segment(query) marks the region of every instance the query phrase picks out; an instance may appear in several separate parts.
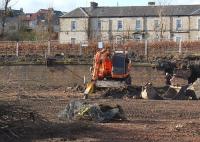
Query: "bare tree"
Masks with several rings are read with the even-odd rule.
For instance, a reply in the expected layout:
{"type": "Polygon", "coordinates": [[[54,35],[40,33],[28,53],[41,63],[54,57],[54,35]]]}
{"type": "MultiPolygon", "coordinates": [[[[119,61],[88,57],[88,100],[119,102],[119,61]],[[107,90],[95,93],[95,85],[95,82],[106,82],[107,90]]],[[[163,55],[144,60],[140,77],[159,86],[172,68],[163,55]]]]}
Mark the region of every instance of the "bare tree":
{"type": "Polygon", "coordinates": [[[49,39],[47,40],[51,40],[53,32],[53,15],[54,11],[53,8],[48,8],[47,18],[48,24],[48,29],[49,39]]]}
{"type": "Polygon", "coordinates": [[[2,4],[1,8],[2,6],[2,10],[0,14],[1,22],[2,29],[0,35],[2,38],[4,35],[5,27],[6,19],[9,14],[9,7],[8,7],[10,2],[12,1],[10,0],[2,0],[1,4],[2,4]]]}
{"type": "Polygon", "coordinates": [[[6,20],[9,15],[10,17],[11,11],[11,7],[15,5],[18,1],[19,0],[0,0],[0,24],[1,26],[0,37],[4,37],[5,31],[6,20]]]}
{"type": "Polygon", "coordinates": [[[166,23],[167,23],[166,18],[166,14],[167,10],[166,12],[166,7],[170,4],[171,0],[157,0],[158,5],[157,8],[158,19],[158,23],[157,24],[159,25],[154,25],[154,30],[159,39],[163,39],[164,38],[164,34],[166,31],[167,26],[166,23]]]}
{"type": "Polygon", "coordinates": [[[37,40],[52,40],[54,37],[54,28],[53,30],[54,26],[53,28],[54,24],[53,26],[54,22],[53,24],[54,20],[54,12],[53,8],[49,8],[43,12],[46,12],[44,13],[39,11],[38,14],[38,19],[37,28],[35,30],[37,40]]]}

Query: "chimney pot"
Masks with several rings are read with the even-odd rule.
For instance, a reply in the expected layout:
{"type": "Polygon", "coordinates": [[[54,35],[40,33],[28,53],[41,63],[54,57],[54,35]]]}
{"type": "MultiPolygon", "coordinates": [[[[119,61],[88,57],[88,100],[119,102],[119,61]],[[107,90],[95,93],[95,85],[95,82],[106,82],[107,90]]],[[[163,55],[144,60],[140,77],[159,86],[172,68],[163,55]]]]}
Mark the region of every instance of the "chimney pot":
{"type": "Polygon", "coordinates": [[[155,6],[155,2],[148,2],[148,6],[155,6]]]}
{"type": "Polygon", "coordinates": [[[94,2],[90,2],[91,11],[92,10],[93,10],[98,7],[98,3],[94,2]]]}

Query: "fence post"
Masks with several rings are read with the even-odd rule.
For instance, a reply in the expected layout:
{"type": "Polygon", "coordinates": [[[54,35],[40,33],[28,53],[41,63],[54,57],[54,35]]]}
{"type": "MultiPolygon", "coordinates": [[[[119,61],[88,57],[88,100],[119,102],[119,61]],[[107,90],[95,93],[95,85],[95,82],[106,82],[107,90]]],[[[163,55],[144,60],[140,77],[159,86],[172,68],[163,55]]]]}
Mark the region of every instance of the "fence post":
{"type": "Polygon", "coordinates": [[[18,58],[19,54],[19,42],[17,42],[16,45],[16,55],[18,58]]]}
{"type": "Polygon", "coordinates": [[[81,57],[82,53],[82,43],[80,43],[80,47],[79,54],[81,57]]]}
{"type": "Polygon", "coordinates": [[[179,43],[179,54],[183,53],[182,52],[182,40],[180,40],[179,43]]]}
{"type": "Polygon", "coordinates": [[[148,61],[148,40],[145,40],[145,56],[148,61]]]}
{"type": "Polygon", "coordinates": [[[50,41],[48,41],[47,54],[49,57],[50,55],[50,51],[51,53],[50,49],[51,45],[50,41]]]}

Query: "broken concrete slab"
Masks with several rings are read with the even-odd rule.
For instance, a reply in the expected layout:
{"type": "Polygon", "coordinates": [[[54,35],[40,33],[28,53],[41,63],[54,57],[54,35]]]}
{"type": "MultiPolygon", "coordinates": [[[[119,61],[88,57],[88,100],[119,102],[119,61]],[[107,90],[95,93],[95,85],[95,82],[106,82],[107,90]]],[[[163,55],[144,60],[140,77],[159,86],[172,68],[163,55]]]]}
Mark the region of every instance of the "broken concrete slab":
{"type": "Polygon", "coordinates": [[[187,91],[188,87],[188,85],[184,86],[182,86],[178,93],[171,99],[176,100],[188,100],[193,98],[190,98],[190,96],[187,91]]]}
{"type": "Polygon", "coordinates": [[[175,100],[188,100],[193,99],[191,100],[196,100],[196,96],[193,90],[191,90],[191,86],[190,85],[186,85],[181,87],[179,86],[169,86],[168,90],[164,93],[163,97],[164,99],[175,100]]]}
{"type": "Polygon", "coordinates": [[[114,120],[124,120],[125,118],[124,112],[123,112],[122,108],[118,105],[114,105],[96,104],[90,104],[83,100],[73,100],[75,101],[71,101],[67,104],[65,108],[58,116],[60,119],[69,120],[83,120],[99,122],[108,122],[114,120]]]}
{"type": "Polygon", "coordinates": [[[157,92],[153,86],[152,83],[147,83],[143,88],[141,93],[141,97],[144,99],[149,99],[162,100],[163,99],[157,92]]]}
{"type": "Polygon", "coordinates": [[[175,97],[173,96],[176,96],[180,90],[181,88],[182,87],[173,86],[169,86],[168,90],[164,93],[163,97],[166,99],[171,99],[175,97]]]}
{"type": "Polygon", "coordinates": [[[193,84],[188,87],[188,90],[190,90],[194,91],[195,95],[196,95],[197,99],[200,99],[200,78],[198,78],[193,84]]]}

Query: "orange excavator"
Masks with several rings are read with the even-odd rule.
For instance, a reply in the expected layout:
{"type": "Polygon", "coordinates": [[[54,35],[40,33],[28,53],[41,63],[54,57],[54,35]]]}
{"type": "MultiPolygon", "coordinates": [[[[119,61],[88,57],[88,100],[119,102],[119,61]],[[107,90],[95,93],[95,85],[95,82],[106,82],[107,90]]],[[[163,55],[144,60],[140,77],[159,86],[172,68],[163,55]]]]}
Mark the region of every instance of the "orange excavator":
{"type": "Polygon", "coordinates": [[[97,52],[95,56],[94,55],[93,65],[91,68],[91,80],[87,85],[86,89],[84,92],[84,97],[85,99],[89,97],[87,96],[95,90],[93,89],[102,88],[125,88],[131,85],[130,68],[131,63],[130,62],[127,51],[114,51],[112,52],[108,49],[101,49],[103,50],[97,52]]]}

